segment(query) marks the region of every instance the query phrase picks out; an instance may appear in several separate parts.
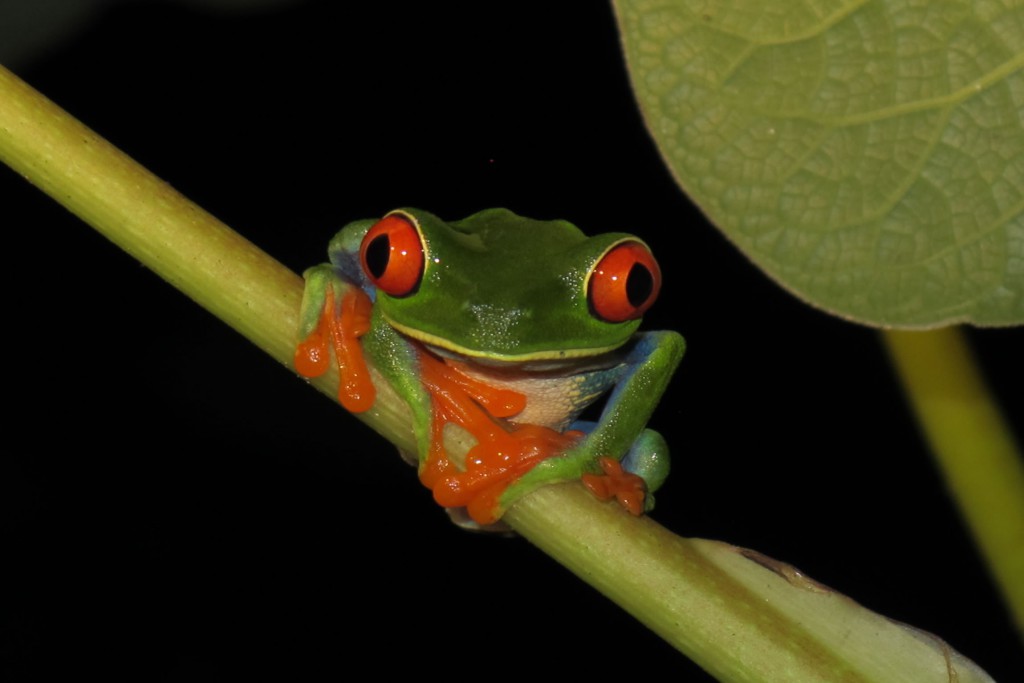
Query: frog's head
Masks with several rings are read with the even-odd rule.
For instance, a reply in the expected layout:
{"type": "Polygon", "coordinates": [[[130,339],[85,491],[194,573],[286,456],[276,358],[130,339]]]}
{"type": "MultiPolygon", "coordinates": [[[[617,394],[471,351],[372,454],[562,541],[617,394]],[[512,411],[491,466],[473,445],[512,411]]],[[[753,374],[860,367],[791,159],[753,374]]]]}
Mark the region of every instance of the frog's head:
{"type": "Polygon", "coordinates": [[[426,212],[410,209],[394,210],[378,222],[360,227],[359,261],[362,281],[376,288],[375,304],[387,322],[403,334],[431,345],[480,360],[527,362],[587,357],[615,349],[629,340],[640,324],[640,318],[659,294],[661,272],[647,245],[634,236],[617,232],[589,237],[567,221],[534,221],[500,208],[485,211],[449,224],[426,212]]]}

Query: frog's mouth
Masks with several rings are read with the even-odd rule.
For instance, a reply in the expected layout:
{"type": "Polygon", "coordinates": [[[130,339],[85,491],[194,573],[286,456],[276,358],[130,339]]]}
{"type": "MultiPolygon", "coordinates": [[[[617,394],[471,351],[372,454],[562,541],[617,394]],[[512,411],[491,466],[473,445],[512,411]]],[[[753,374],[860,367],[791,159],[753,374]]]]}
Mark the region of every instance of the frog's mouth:
{"type": "Polygon", "coordinates": [[[414,342],[418,343],[428,352],[438,357],[505,374],[511,373],[521,375],[539,376],[546,375],[569,375],[607,369],[621,363],[623,358],[616,348],[593,354],[560,357],[560,358],[531,358],[519,360],[512,360],[484,355],[463,353],[413,339],[414,342]]]}
{"type": "Polygon", "coordinates": [[[605,367],[615,364],[618,354],[611,353],[624,346],[622,343],[602,347],[569,349],[537,350],[521,353],[504,353],[484,352],[455,344],[443,338],[398,324],[388,319],[389,324],[404,336],[422,344],[429,350],[439,356],[485,365],[499,367],[509,367],[514,366],[521,370],[542,372],[570,367],[576,368],[581,366],[605,367]]]}

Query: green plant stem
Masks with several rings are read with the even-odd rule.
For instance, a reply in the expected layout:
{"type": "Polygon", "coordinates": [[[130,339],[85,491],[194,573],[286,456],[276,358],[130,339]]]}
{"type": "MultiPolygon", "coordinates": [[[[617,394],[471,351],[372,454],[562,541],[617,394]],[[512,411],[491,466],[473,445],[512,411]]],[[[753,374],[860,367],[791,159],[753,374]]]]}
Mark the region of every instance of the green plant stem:
{"type": "Polygon", "coordinates": [[[1020,634],[1024,635],[1024,457],[977,367],[963,334],[956,327],[928,331],[885,331],[884,338],[912,406],[955,500],[965,518],[1016,623],[1020,634]]]}
{"type": "MultiPolygon", "coordinates": [[[[814,583],[788,566],[718,542],[679,538],[648,518],[633,518],[613,503],[600,503],[577,483],[545,488],[521,499],[505,516],[512,527],[631,612],[667,640],[724,681],[749,682],[771,680],[830,681],[947,681],[951,666],[961,682],[992,680],[938,641],[891,622],[814,583]]],[[[301,291],[301,280],[0,67],[0,159],[284,364],[290,367],[301,291]]],[[[411,429],[405,406],[381,384],[375,409],[359,417],[396,443],[411,448],[411,429]]],[[[338,378],[330,374],[313,383],[322,391],[335,398],[338,378]]]]}

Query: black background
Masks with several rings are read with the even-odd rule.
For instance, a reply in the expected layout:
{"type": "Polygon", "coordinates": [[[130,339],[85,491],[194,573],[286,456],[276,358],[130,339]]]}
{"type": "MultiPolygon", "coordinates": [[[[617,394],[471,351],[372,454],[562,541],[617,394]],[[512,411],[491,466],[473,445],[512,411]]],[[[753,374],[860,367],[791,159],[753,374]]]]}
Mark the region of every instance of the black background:
{"type": "MultiPolygon", "coordinates": [[[[875,332],[810,309],[770,282],[705,221],[673,183],[643,128],[629,90],[611,10],[601,2],[376,5],[373,10],[331,2],[294,2],[257,12],[219,13],[191,5],[112,5],[45,52],[12,64],[21,77],[295,271],[324,260],[327,241],[343,224],[407,204],[453,219],[496,205],[538,218],[566,218],[590,232],[625,230],[641,235],[658,253],[667,282],[646,327],[679,329],[690,343],[687,356],[652,422],[674,449],[674,470],[653,517],[681,535],[722,539],[786,561],[881,613],[940,635],[999,680],[1014,680],[1024,668],[1020,644],[916,433],[875,332]]],[[[708,681],[706,674],[525,541],[468,534],[453,528],[389,445],[5,168],[0,170],[9,337],[7,443],[0,482],[5,565],[13,568],[0,608],[0,652],[7,680],[43,680],[66,666],[132,680],[230,680],[261,672],[305,679],[316,670],[335,678],[368,665],[379,673],[463,677],[499,674],[671,675],[680,680],[708,681]]],[[[1021,329],[972,331],[981,361],[1019,431],[1022,406],[1021,329]]]]}

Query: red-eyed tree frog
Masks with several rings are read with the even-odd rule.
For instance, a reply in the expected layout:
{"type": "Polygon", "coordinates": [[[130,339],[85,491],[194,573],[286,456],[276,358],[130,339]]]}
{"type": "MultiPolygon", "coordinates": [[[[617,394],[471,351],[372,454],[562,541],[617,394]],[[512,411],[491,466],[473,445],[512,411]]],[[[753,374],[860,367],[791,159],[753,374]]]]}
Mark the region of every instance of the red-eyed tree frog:
{"type": "Polygon", "coordinates": [[[417,209],[398,209],[379,220],[361,220],[344,227],[329,244],[330,263],[307,269],[295,363],[298,372],[311,378],[325,371],[333,354],[340,376],[339,402],[353,412],[371,409],[376,396],[367,360],[410,406],[419,453],[410,458],[437,501],[471,526],[494,524],[512,502],[541,485],[580,478],[600,498],[615,498],[635,515],[652,508],[654,492],[667,476],[669,465],[665,440],[645,426],[685,350],[683,336],[671,331],[637,332],[641,317],[657,297],[661,282],[660,268],[645,243],[623,232],[588,237],[569,222],[532,220],[503,209],[486,210],[451,224],[417,209]],[[451,423],[467,430],[477,442],[460,464],[449,459],[443,445],[443,430],[451,423]],[[597,423],[576,422],[582,410],[611,389],[597,423]]]}

